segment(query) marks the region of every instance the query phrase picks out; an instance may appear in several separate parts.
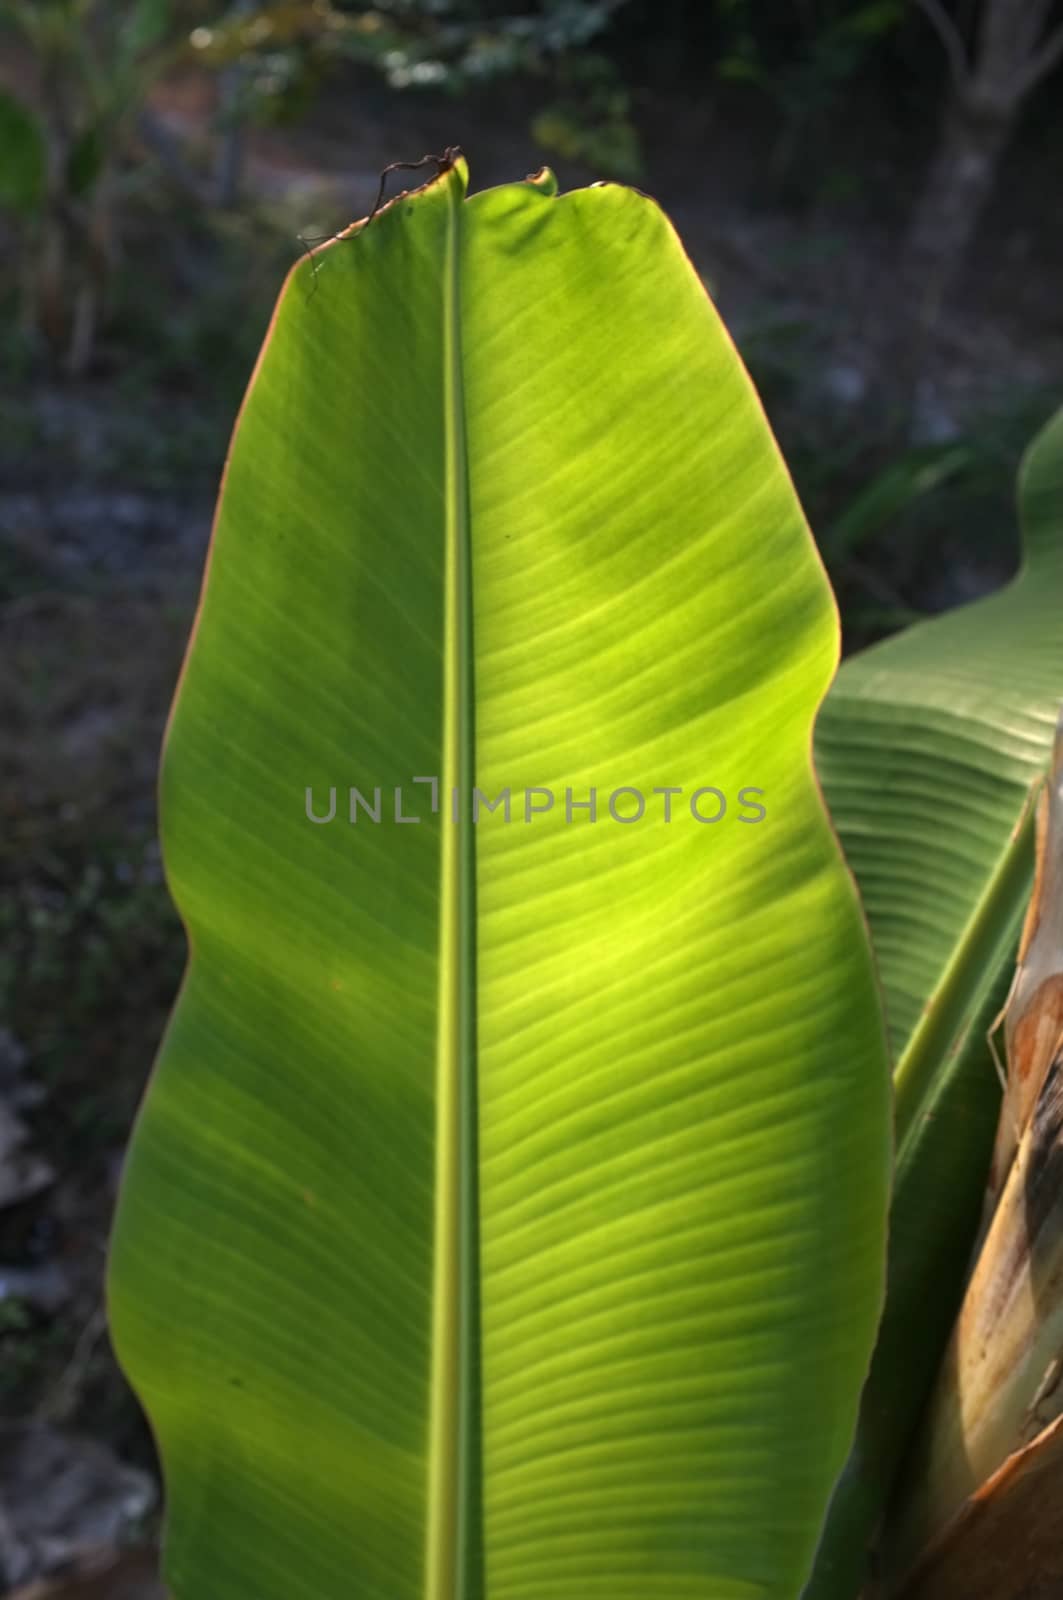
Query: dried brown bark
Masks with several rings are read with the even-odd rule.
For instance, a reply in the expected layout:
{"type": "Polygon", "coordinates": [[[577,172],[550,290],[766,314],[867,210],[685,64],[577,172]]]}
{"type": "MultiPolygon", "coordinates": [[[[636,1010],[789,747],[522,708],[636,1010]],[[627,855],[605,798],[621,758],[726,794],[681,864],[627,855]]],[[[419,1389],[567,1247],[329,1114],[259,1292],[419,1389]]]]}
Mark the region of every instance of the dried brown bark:
{"type": "Polygon", "coordinates": [[[900,1600],[1028,1600],[1056,1600],[1063,1591],[1063,1543],[1059,1531],[1059,1509],[1063,1488],[1063,1417],[1059,1417],[1030,1444],[1016,1453],[969,1499],[930,1548],[916,1570],[899,1592],[900,1600]]]}

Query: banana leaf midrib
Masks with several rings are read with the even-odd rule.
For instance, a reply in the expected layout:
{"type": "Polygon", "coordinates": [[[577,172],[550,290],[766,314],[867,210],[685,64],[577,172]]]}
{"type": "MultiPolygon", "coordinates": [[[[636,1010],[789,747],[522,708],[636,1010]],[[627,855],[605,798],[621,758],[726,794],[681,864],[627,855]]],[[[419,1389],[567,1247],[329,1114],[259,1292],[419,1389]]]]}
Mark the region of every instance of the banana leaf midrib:
{"type": "Polygon", "coordinates": [[[427,1600],[476,1600],[482,1592],[482,1551],[479,1420],[479,1316],[475,952],[475,854],[468,799],[472,792],[474,731],[471,559],[467,453],[462,369],[461,238],[466,172],[461,161],[440,179],[447,187],[447,217],[442,304],[445,464],[445,560],[442,772],[438,775],[442,839],[440,895],[440,957],[437,1054],[437,1145],[426,1580],[427,1600]],[[451,795],[460,802],[451,812],[451,795]]]}

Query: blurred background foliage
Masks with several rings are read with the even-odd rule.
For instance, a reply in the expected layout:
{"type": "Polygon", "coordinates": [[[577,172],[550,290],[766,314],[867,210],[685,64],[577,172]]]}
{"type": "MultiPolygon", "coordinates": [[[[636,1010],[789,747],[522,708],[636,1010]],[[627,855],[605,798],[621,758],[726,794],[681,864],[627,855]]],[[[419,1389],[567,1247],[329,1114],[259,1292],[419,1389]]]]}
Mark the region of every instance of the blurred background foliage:
{"type": "MultiPolygon", "coordinates": [[[[47,1417],[153,1474],[152,1445],[108,1353],[100,1310],[101,1257],[126,1135],[183,964],[183,938],[165,893],[154,837],[154,774],[162,728],[195,601],[213,499],[231,424],[284,271],[300,251],[369,210],[384,165],[461,143],[479,187],[553,163],[564,188],[601,177],[638,183],[668,209],[756,379],[839,594],[847,649],[997,586],[1017,563],[1012,483],[1021,448],[1063,395],[1063,0],[232,0],[0,0],[0,600],[6,649],[0,671],[0,876],[0,1134],[35,1156],[0,1193],[0,1412],[10,1420],[47,1417]]],[[[6,1533],[0,1470],[0,1589],[40,1569],[6,1533]]]]}

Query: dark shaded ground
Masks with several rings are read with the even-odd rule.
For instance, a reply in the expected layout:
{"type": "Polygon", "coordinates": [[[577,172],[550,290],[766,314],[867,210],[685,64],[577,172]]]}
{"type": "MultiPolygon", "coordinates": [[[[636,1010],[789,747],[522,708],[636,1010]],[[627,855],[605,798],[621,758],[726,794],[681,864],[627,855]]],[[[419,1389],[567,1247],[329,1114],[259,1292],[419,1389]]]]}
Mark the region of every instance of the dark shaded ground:
{"type": "MultiPolygon", "coordinates": [[[[10,324],[0,328],[6,378],[0,396],[0,614],[6,646],[0,673],[0,874],[3,878],[0,1065],[0,1245],[0,1417],[94,1439],[135,1472],[113,1485],[87,1535],[54,1484],[69,1477],[51,1475],[56,1525],[79,1544],[153,1532],[151,1438],[109,1352],[100,1297],[106,1238],[127,1132],[183,967],[183,939],[164,887],[155,837],[154,776],[161,733],[195,602],[215,486],[236,405],[298,235],[331,233],[370,206],[382,164],[461,141],[478,186],[524,174],[542,161],[525,130],[532,97],[519,87],[460,101],[399,99],[369,80],[332,85],[305,126],[256,138],[246,210],[227,219],[180,217],[161,188],[130,216],[117,315],[88,379],[72,385],[47,374],[10,324]]],[[[917,179],[926,131],[899,126],[888,106],[867,105],[812,194],[769,180],[774,133],[761,112],[725,98],[711,106],[646,90],[640,103],[649,188],[670,211],[747,358],[798,482],[842,599],[847,638],[854,643],[993,587],[1016,563],[1011,487],[1020,448],[1063,393],[1063,223],[1053,202],[1063,188],[1063,154],[1033,127],[1011,162],[965,281],[937,330],[918,407],[900,413],[887,353],[904,313],[892,270],[898,228],[917,179]]],[[[57,1566],[56,1533],[18,1524],[0,1472],[0,1589],[57,1566]]],[[[157,105],[175,131],[194,134],[204,114],[201,84],[169,86],[157,105]]],[[[562,169],[565,187],[594,175],[562,169]]],[[[98,1487],[115,1463],[88,1472],[98,1487]]]]}

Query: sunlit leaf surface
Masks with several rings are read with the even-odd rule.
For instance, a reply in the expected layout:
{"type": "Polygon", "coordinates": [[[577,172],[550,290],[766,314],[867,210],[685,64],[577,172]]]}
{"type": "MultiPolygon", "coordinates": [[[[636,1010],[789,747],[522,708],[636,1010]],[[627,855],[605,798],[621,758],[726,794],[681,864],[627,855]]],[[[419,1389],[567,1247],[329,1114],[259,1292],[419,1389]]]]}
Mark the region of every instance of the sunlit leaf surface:
{"type": "Polygon", "coordinates": [[[176,1600],[695,1600],[766,1600],[798,1594],[849,1439],[880,1302],[889,1149],[885,1050],[864,927],[811,773],[810,726],[837,659],[836,616],[809,535],[748,379],[666,220],[646,197],[609,185],[556,198],[548,176],[465,198],[462,163],[294,270],[233,441],[199,620],[169,734],[161,790],[166,871],[191,935],[192,963],[133,1144],[114,1242],[111,1303],[117,1345],[160,1434],[169,1500],[167,1575],[176,1600]],[[512,806],[470,817],[471,784],[512,806]]]}

